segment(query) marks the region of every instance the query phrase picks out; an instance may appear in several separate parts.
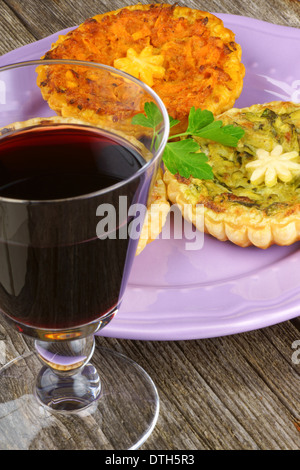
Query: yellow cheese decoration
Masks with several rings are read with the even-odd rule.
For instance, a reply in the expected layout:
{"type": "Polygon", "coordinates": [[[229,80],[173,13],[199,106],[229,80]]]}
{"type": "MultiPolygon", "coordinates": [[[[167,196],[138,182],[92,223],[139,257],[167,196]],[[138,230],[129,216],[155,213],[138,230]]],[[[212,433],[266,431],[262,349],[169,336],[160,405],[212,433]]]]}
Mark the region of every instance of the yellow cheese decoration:
{"type": "Polygon", "coordinates": [[[257,160],[251,162],[245,165],[247,169],[253,170],[250,180],[253,184],[258,185],[264,182],[267,187],[272,187],[277,184],[278,179],[286,183],[292,180],[296,175],[300,173],[300,164],[293,161],[299,156],[298,152],[294,151],[283,153],[283,149],[281,145],[276,145],[273,150],[269,152],[263,149],[258,149],[256,153],[257,160]]]}
{"type": "Polygon", "coordinates": [[[146,46],[139,55],[132,47],[127,50],[127,56],[123,58],[116,59],[114,62],[114,67],[127,73],[139,79],[145,83],[149,86],[153,86],[154,78],[163,78],[165,74],[165,69],[162,65],[165,58],[161,55],[153,55],[153,46],[146,46]]]}

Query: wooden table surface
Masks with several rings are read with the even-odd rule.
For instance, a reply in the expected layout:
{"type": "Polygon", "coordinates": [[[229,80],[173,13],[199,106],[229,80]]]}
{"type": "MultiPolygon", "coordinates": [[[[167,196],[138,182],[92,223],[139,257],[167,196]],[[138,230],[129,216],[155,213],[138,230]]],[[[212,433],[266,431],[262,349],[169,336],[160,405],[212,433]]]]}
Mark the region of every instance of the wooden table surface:
{"type": "MultiPolygon", "coordinates": [[[[157,386],[161,402],[160,415],[155,429],[141,449],[146,450],[248,450],[263,449],[292,450],[300,448],[300,437],[299,380],[300,364],[291,345],[300,339],[300,318],[256,331],[211,339],[169,342],[121,340],[100,338],[97,342],[123,353],[139,363],[150,374],[157,386]]],[[[31,43],[67,27],[73,26],[96,14],[130,4],[130,1],[112,0],[108,2],[92,0],[0,0],[0,55],[26,44],[31,43]]],[[[294,0],[213,0],[201,1],[193,0],[178,3],[187,6],[215,12],[248,16],[283,25],[300,27],[300,0],[294,0]]],[[[31,348],[29,340],[18,335],[1,320],[0,327],[0,340],[6,343],[7,360],[31,348]]]]}

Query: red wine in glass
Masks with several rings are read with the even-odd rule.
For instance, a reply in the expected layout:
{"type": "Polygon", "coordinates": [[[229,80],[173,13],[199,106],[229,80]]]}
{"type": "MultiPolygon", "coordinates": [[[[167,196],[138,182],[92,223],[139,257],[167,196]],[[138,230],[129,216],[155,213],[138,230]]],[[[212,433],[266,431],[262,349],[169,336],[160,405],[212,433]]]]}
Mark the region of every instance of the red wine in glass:
{"type": "Polygon", "coordinates": [[[0,305],[4,314],[19,324],[36,331],[65,329],[90,324],[106,315],[118,306],[128,247],[129,237],[118,237],[119,229],[127,229],[131,220],[126,214],[120,215],[118,208],[119,196],[126,196],[129,207],[135,200],[143,184],[143,176],[130,180],[145,162],[141,154],[127,143],[103,132],[85,126],[69,125],[52,125],[31,128],[8,134],[1,140],[0,155],[0,205],[1,209],[0,248],[1,267],[0,272],[0,305]],[[97,207],[100,203],[113,204],[116,210],[116,222],[115,233],[104,239],[97,238],[96,229],[98,220],[96,216],[97,207]],[[127,183],[114,191],[102,191],[126,179],[127,183]]]}

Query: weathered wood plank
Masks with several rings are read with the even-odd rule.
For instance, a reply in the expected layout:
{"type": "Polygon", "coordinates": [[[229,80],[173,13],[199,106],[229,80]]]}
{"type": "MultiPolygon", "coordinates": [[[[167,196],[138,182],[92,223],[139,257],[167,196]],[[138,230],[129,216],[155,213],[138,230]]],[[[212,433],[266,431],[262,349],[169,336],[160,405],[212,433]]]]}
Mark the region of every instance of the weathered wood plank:
{"type": "Polygon", "coordinates": [[[2,1],[0,8],[0,36],[1,40],[0,51],[0,55],[11,50],[22,46],[35,41],[35,37],[30,33],[18,18],[14,14],[10,8],[4,3],[2,1]]]}
{"type": "MultiPolygon", "coordinates": [[[[297,318],[293,320],[292,321],[293,325],[300,331],[300,317],[297,318]]],[[[299,336],[300,338],[300,333],[299,336]]]]}
{"type": "MultiPolygon", "coordinates": [[[[64,28],[74,26],[82,22],[86,19],[97,14],[134,4],[133,0],[112,0],[108,2],[97,0],[39,0],[39,3],[34,0],[4,0],[6,3],[24,23],[33,36],[39,39],[64,28]]],[[[231,1],[233,0],[212,0],[208,2],[205,0],[192,0],[188,2],[178,2],[179,5],[187,5],[190,7],[222,13],[228,13],[258,18],[262,20],[285,25],[300,27],[300,2],[291,0],[281,0],[279,5],[277,0],[271,0],[267,2],[264,0],[259,0],[248,2],[241,0],[231,1]]],[[[140,0],[144,4],[150,3],[146,0],[140,0]]],[[[161,1],[159,3],[165,3],[161,1]]]]}
{"type": "MultiPolygon", "coordinates": [[[[183,442],[190,442],[191,448],[206,449],[296,449],[300,447],[300,435],[296,427],[299,416],[299,366],[292,363],[292,354],[291,343],[299,337],[298,331],[289,322],[263,330],[228,337],[203,340],[171,343],[150,343],[123,341],[107,339],[106,343],[126,354],[141,364],[151,375],[158,387],[162,401],[167,407],[167,414],[161,412],[159,434],[168,444],[167,448],[180,449],[183,442]]],[[[151,437],[143,448],[151,448],[151,437]]]]}

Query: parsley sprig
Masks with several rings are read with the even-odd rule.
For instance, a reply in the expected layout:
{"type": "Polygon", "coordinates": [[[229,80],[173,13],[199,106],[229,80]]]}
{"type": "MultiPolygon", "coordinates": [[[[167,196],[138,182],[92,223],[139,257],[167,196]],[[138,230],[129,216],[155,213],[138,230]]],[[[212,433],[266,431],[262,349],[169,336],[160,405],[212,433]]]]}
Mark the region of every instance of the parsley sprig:
{"type": "MultiPolygon", "coordinates": [[[[226,146],[236,147],[239,141],[243,136],[245,132],[241,127],[230,125],[223,125],[222,121],[215,120],[213,113],[207,110],[196,109],[192,107],[189,114],[188,122],[188,126],[185,132],[170,136],[164,151],[163,158],[164,163],[168,170],[173,174],[179,174],[183,177],[188,178],[192,176],[199,179],[213,179],[213,172],[211,167],[208,163],[208,158],[204,153],[200,152],[200,146],[192,137],[200,137],[220,143],[226,146]],[[175,139],[182,139],[173,141],[175,139]]],[[[144,106],[144,110],[145,114],[141,113],[134,116],[132,120],[132,124],[139,125],[153,129],[153,136],[151,144],[151,148],[158,147],[160,140],[159,125],[163,122],[163,117],[159,109],[155,103],[151,102],[147,102],[144,106]]],[[[174,119],[169,116],[171,128],[178,124],[180,121],[174,119]]]]}

